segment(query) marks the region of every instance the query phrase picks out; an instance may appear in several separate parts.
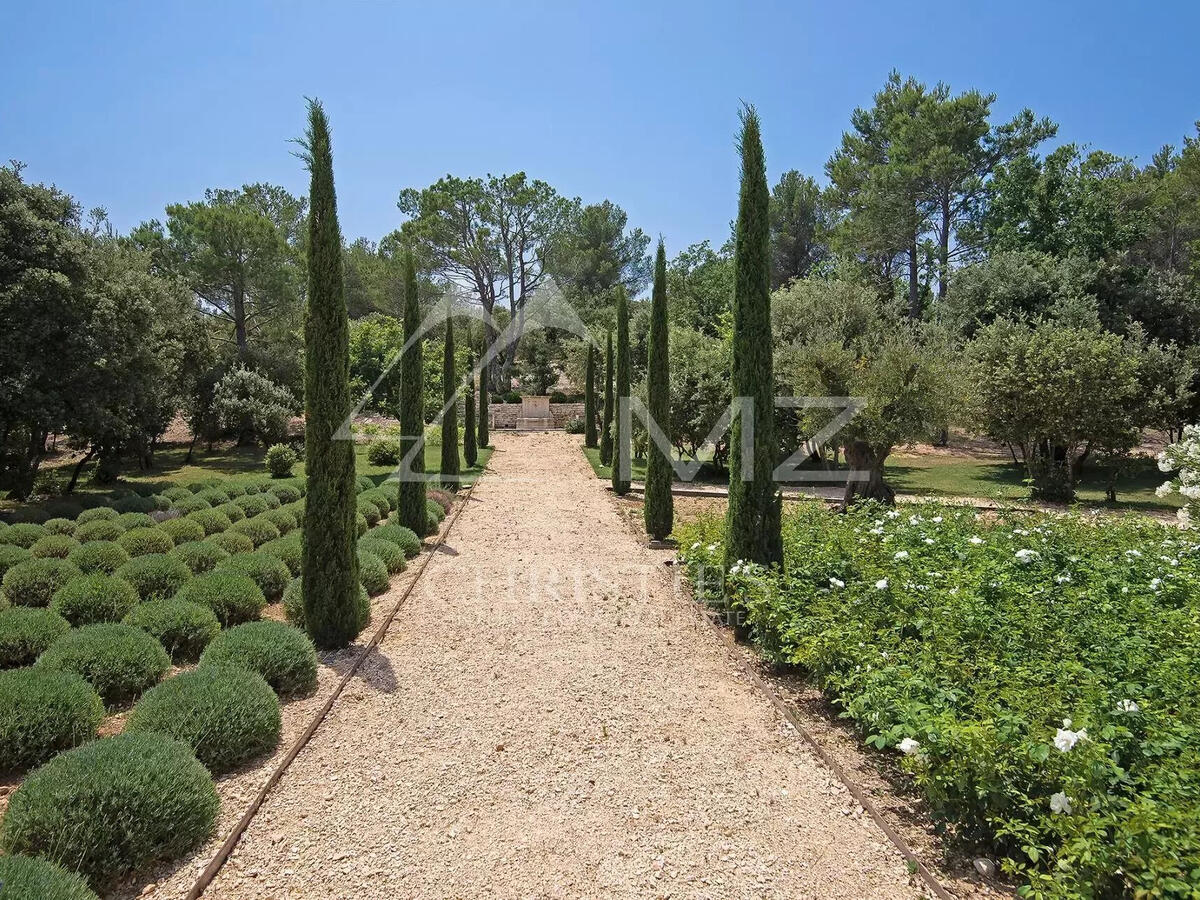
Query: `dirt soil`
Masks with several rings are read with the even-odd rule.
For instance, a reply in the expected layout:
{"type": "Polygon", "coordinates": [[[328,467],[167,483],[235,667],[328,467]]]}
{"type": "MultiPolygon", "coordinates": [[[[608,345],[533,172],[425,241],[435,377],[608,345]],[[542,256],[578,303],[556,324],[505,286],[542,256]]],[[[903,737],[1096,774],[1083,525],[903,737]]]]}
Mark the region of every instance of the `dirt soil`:
{"type": "MultiPolygon", "coordinates": [[[[897,851],[749,682],[676,584],[666,551],[650,551],[624,524],[619,506],[594,476],[571,435],[498,434],[490,468],[388,633],[254,819],[234,855],[204,896],[217,898],[600,897],[914,897],[922,895],[897,851]]],[[[216,841],[169,877],[145,888],[145,896],[176,897],[186,890],[185,879],[210,857],[216,841]]],[[[223,829],[240,812],[222,813],[223,829]]]]}

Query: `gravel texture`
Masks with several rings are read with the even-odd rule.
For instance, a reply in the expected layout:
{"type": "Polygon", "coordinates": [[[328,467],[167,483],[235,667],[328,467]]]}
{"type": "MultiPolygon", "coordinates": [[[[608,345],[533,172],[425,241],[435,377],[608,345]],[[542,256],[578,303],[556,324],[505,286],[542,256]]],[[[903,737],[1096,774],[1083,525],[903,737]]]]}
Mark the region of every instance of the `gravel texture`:
{"type": "MultiPolygon", "coordinates": [[[[345,900],[442,897],[920,897],[900,855],[745,678],[672,579],[677,570],[662,564],[671,554],[651,550],[625,525],[617,504],[580,454],[577,436],[546,434],[495,434],[491,466],[391,629],[260,811],[206,897],[345,900]]],[[[146,891],[146,896],[179,897],[217,842],[146,891]]],[[[270,771],[264,766],[235,791],[239,800],[270,771]]],[[[407,579],[400,578],[374,608],[387,609],[407,579]]],[[[222,835],[245,806],[222,812],[222,835]]],[[[318,698],[334,677],[324,668],[318,698]]]]}

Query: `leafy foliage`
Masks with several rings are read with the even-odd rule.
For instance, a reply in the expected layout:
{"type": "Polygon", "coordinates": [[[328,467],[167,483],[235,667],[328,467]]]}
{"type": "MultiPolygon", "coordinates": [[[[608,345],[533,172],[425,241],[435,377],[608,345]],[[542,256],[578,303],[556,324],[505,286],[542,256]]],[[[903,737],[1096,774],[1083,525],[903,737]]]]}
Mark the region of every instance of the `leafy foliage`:
{"type": "Polygon", "coordinates": [[[0,761],[0,770],[22,769],[39,765],[58,753],[93,739],[104,714],[104,707],[98,695],[84,679],[73,673],[21,669],[0,673],[0,761]]]}
{"type": "MultiPolygon", "coordinates": [[[[201,666],[216,665],[238,667],[261,675],[280,696],[309,692],[316,687],[317,660],[314,646],[305,633],[294,627],[273,621],[260,621],[242,624],[222,632],[207,648],[201,658],[201,666]]],[[[359,621],[359,610],[355,606],[355,626],[359,621]]]]}
{"type": "Polygon", "coordinates": [[[52,609],[15,606],[0,610],[0,668],[24,666],[32,664],[40,654],[70,630],[70,623],[52,609]]]}
{"type": "Polygon", "coordinates": [[[50,608],[76,627],[95,623],[120,621],[139,601],[138,592],[132,585],[122,579],[100,573],[76,576],[69,581],[53,595],[50,608]]]}
{"type": "Polygon", "coordinates": [[[169,658],[158,642],[143,632],[127,625],[106,623],[89,625],[74,630],[58,640],[38,658],[34,669],[42,671],[75,673],[83,677],[96,691],[109,709],[119,707],[131,701],[160,680],[169,668],[169,658]]]}
{"type": "Polygon", "coordinates": [[[248,574],[239,569],[233,570],[219,568],[214,572],[196,577],[183,586],[175,596],[175,600],[198,604],[211,610],[225,627],[257,619],[266,605],[267,600],[258,582],[248,574]]]}
{"type": "Polygon", "coordinates": [[[49,604],[55,592],[81,572],[69,561],[53,558],[39,559],[31,558],[11,566],[6,572],[1,583],[5,599],[15,605],[41,607],[49,604]]]}
{"type": "Polygon", "coordinates": [[[183,561],[173,556],[162,554],[150,554],[133,558],[116,570],[116,576],[132,584],[143,601],[170,598],[192,577],[191,571],[183,561]]]}
{"type": "Polygon", "coordinates": [[[60,866],[43,859],[12,855],[0,857],[0,884],[4,884],[6,900],[80,900],[98,900],[97,895],[89,888],[86,880],[60,866]]]}

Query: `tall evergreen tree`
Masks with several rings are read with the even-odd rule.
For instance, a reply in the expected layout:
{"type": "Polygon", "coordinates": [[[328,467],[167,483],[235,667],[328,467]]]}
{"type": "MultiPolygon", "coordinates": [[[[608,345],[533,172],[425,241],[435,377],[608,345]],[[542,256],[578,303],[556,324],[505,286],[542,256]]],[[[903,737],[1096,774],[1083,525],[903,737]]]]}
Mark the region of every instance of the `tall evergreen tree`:
{"type": "MultiPolygon", "coordinates": [[[[668,316],[666,286],[666,259],[664,243],[661,239],[658,243],[654,275],[649,336],[647,378],[649,419],[666,433],[670,434],[670,394],[668,340],[668,316]]],[[[653,439],[648,442],[648,454],[644,501],[644,517],[646,530],[651,537],[661,541],[669,535],[673,525],[672,470],[670,459],[653,439]]]]}
{"type": "Polygon", "coordinates": [[[585,446],[589,448],[597,447],[595,380],[595,350],[590,340],[587,344],[587,354],[585,384],[585,410],[584,414],[585,424],[585,446]]]}
{"type": "Polygon", "coordinates": [[[400,524],[423,536],[430,532],[427,512],[424,455],[423,380],[422,339],[417,336],[420,325],[420,314],[417,277],[412,253],[410,249],[405,252],[404,269],[405,301],[403,318],[406,349],[402,352],[399,419],[401,433],[400,440],[401,460],[413,452],[411,464],[401,478],[398,488],[397,516],[400,524]]]}
{"type": "Polygon", "coordinates": [[[751,459],[742,458],[742,433],[747,424],[741,414],[734,420],[730,442],[730,468],[725,550],[727,567],[741,559],[766,565],[782,563],[781,498],[773,479],[776,447],[774,434],[773,371],[770,300],[769,197],[758,115],[750,105],[743,111],[739,146],[742,163],[742,176],[735,236],[732,360],[731,385],[733,397],[751,399],[753,450],[751,459]]]}
{"type": "Polygon", "coordinates": [[[612,459],[612,432],[611,428],[614,414],[613,403],[613,386],[614,371],[613,336],[610,329],[607,333],[607,344],[605,362],[605,381],[600,440],[600,456],[602,465],[611,465],[612,459]]]}
{"type": "Polygon", "coordinates": [[[303,598],[307,631],[317,646],[326,649],[345,647],[360,631],[357,607],[359,584],[356,544],[356,483],[354,443],[336,436],[351,411],[349,380],[349,328],[343,281],[342,241],[337,215],[329,124],[321,103],[311,99],[303,154],[311,175],[310,194],[307,307],[304,324],[305,344],[305,439],[308,500],[305,507],[302,552],[303,598]]]}
{"type": "Polygon", "coordinates": [[[441,468],[441,486],[453,492],[457,492],[460,485],[459,477],[460,473],[458,430],[458,386],[455,375],[454,344],[453,322],[448,314],[446,321],[446,333],[444,345],[443,372],[443,401],[445,408],[442,419],[441,468]]]}
{"type": "Polygon", "coordinates": [[[478,459],[477,447],[474,366],[474,355],[469,353],[467,366],[468,374],[467,394],[465,399],[464,412],[464,424],[463,437],[464,457],[468,467],[474,467],[478,459]]]}
{"type": "Polygon", "coordinates": [[[630,482],[624,476],[623,468],[631,464],[631,435],[621,422],[620,407],[622,400],[628,398],[630,393],[629,326],[628,298],[624,287],[619,285],[616,290],[617,308],[616,363],[614,409],[615,421],[612,472],[612,488],[619,496],[629,492],[630,482]]]}
{"type": "MultiPolygon", "coordinates": [[[[478,449],[486,449],[489,445],[489,426],[488,422],[489,406],[488,375],[488,366],[484,365],[480,370],[479,379],[479,394],[478,407],[477,438],[478,449]]],[[[483,351],[486,353],[486,346],[483,351]]]]}

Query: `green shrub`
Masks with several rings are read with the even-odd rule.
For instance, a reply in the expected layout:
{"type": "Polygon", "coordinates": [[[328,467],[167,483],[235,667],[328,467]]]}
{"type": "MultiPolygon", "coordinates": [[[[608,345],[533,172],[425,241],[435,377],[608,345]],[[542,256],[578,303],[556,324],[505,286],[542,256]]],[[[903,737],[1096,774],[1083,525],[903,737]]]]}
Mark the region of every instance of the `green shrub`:
{"type": "Polygon", "coordinates": [[[80,513],[76,518],[76,525],[86,524],[95,521],[115,521],[119,516],[118,512],[110,507],[105,507],[101,506],[86,510],[80,513]]]}
{"type": "Polygon", "coordinates": [[[253,671],[262,676],[280,696],[308,692],[315,688],[317,679],[317,663],[315,649],[308,637],[295,627],[274,621],[260,621],[246,623],[224,631],[208,646],[201,658],[200,665],[228,665],[253,671]]]}
{"type": "Polygon", "coordinates": [[[366,517],[361,513],[356,513],[356,537],[361,537],[369,530],[370,526],[366,517]]]}
{"type": "Polygon", "coordinates": [[[170,667],[169,657],[159,642],[144,632],[123,624],[106,623],[89,625],[74,630],[58,640],[40,656],[34,666],[35,670],[72,672],[81,676],[91,684],[109,708],[119,707],[135,699],[145,690],[159,681],[170,667]]]}
{"type": "Polygon", "coordinates": [[[223,505],[216,510],[223,514],[233,523],[247,518],[247,513],[235,500],[223,505]]]}
{"type": "Polygon", "coordinates": [[[73,550],[67,560],[73,564],[84,574],[94,573],[113,574],[130,559],[129,554],[119,544],[110,541],[96,540],[85,543],[73,550]]]}
{"type": "Polygon", "coordinates": [[[182,560],[165,554],[150,554],[133,558],[119,568],[115,574],[134,586],[142,600],[163,599],[173,596],[191,577],[191,571],[182,560]]]}
{"type": "Polygon", "coordinates": [[[229,531],[210,536],[207,540],[229,554],[247,553],[255,549],[253,540],[247,535],[229,531]]]}
{"type": "Polygon", "coordinates": [[[18,523],[10,526],[0,531],[0,544],[10,544],[29,550],[36,542],[49,534],[43,525],[32,523],[18,523]]]}
{"type": "Polygon", "coordinates": [[[266,499],[266,495],[258,493],[244,495],[232,502],[236,505],[241,508],[248,518],[254,517],[272,508],[266,499]]]}
{"type": "Polygon", "coordinates": [[[380,559],[385,564],[388,574],[394,574],[404,571],[406,567],[405,555],[402,549],[396,544],[386,540],[373,537],[375,533],[371,532],[358,540],[358,549],[367,551],[380,559]]]}
{"type": "Polygon", "coordinates": [[[191,519],[182,517],[167,519],[160,523],[159,529],[169,535],[175,544],[202,540],[207,534],[202,524],[191,519]]]}
{"type": "Polygon", "coordinates": [[[300,574],[302,559],[302,547],[301,532],[297,530],[286,536],[262,545],[259,551],[273,556],[281,560],[287,567],[293,577],[300,574]]]}
{"type": "Polygon", "coordinates": [[[257,517],[270,522],[276,527],[281,536],[286,535],[296,529],[299,523],[295,515],[287,510],[282,508],[267,511],[257,517]]]}
{"type": "Polygon", "coordinates": [[[421,539],[410,529],[403,526],[387,524],[379,526],[371,532],[370,537],[374,539],[385,540],[395,544],[403,551],[406,558],[411,559],[419,554],[422,544],[421,539]]]}
{"type": "Polygon", "coordinates": [[[376,466],[395,466],[399,464],[401,453],[401,449],[398,441],[390,439],[384,439],[372,442],[368,447],[367,456],[370,464],[376,466]]]}
{"type": "Polygon", "coordinates": [[[264,513],[231,525],[229,532],[237,534],[242,534],[250,538],[256,548],[269,541],[277,539],[281,536],[279,529],[272,522],[266,518],[264,513]]]}
{"type": "Polygon", "coordinates": [[[50,608],[76,627],[95,623],[120,621],[139,601],[138,593],[130,583],[114,576],[96,573],[74,577],[53,595],[50,608]]]}
{"type": "Polygon", "coordinates": [[[368,490],[374,489],[376,485],[373,479],[365,475],[355,477],[356,479],[358,493],[368,490]]]}
{"type": "Polygon", "coordinates": [[[275,444],[268,449],[265,459],[265,465],[273,478],[285,478],[291,476],[291,471],[298,460],[296,453],[290,446],[283,444],[275,444]]]}
{"type": "Polygon", "coordinates": [[[176,501],[190,497],[194,494],[189,488],[182,486],[174,486],[162,492],[162,495],[172,501],[176,501]]]}
{"type": "Polygon", "coordinates": [[[272,484],[272,481],[264,479],[254,479],[241,482],[245,495],[255,495],[268,490],[272,484]]]}
{"type": "Polygon", "coordinates": [[[199,495],[192,495],[192,496],[173,501],[172,508],[184,515],[207,509],[213,508],[213,504],[199,495]]]}
{"type": "Polygon", "coordinates": [[[217,487],[210,487],[199,492],[194,496],[206,501],[214,508],[218,507],[226,503],[231,502],[232,498],[227,491],[217,487]]]}
{"type": "Polygon", "coordinates": [[[208,665],[174,677],[147,692],[133,709],[126,726],[125,733],[157,733],[180,740],[191,748],[199,760],[214,775],[228,771],[248,760],[272,750],[278,742],[281,726],[279,701],[271,687],[260,675],[246,669],[219,665],[208,665]]]}
{"type": "Polygon", "coordinates": [[[57,613],[47,608],[18,607],[0,609],[0,668],[7,668],[31,665],[41,653],[70,630],[70,624],[57,613]]]}
{"type": "Polygon", "coordinates": [[[287,482],[274,485],[270,488],[270,492],[284,505],[296,502],[301,499],[302,495],[300,489],[295,485],[287,482]]]}
{"type": "Polygon", "coordinates": [[[98,885],[157,860],[178,858],[204,842],[212,833],[220,803],[211,776],[184,743],[159,735],[121,734],[61,754],[30,775],[11,796],[0,835],[5,852],[37,855],[68,866],[98,885]]]}
{"type": "Polygon", "coordinates": [[[78,525],[73,535],[80,543],[101,542],[112,542],[118,540],[125,530],[118,520],[98,519],[78,525]]]}
{"type": "Polygon", "coordinates": [[[68,561],[54,558],[41,559],[31,558],[10,567],[0,583],[9,602],[16,605],[41,607],[48,605],[54,593],[72,578],[80,574],[78,568],[68,561]]]}
{"type": "Polygon", "coordinates": [[[379,523],[381,519],[380,511],[377,504],[367,499],[363,499],[361,495],[357,501],[357,513],[365,518],[369,527],[373,527],[379,523]]]}
{"type": "Polygon", "coordinates": [[[145,528],[141,527],[135,527],[125,532],[117,541],[132,557],[137,557],[152,554],[167,554],[174,546],[174,541],[169,533],[158,527],[145,528]]]}
{"type": "Polygon", "coordinates": [[[167,498],[161,494],[153,494],[150,499],[154,500],[156,511],[159,512],[165,512],[171,509],[172,504],[169,498],[167,498]]]}
{"type": "Polygon", "coordinates": [[[12,566],[32,558],[31,552],[25,548],[14,545],[0,544],[0,580],[12,566]]]}
{"type": "Polygon", "coordinates": [[[127,531],[136,528],[153,528],[157,524],[154,519],[148,513],[136,512],[127,512],[119,515],[116,521],[127,531]]]}
{"type": "Polygon", "coordinates": [[[207,606],[177,598],[158,600],[140,604],[127,614],[123,620],[125,624],[145,632],[159,641],[175,664],[195,662],[208,644],[220,632],[220,623],[214,611],[207,606]]]}
{"type": "Polygon", "coordinates": [[[359,568],[359,576],[360,582],[369,595],[373,596],[386,591],[389,583],[389,576],[387,568],[381,558],[360,547],[357,552],[359,568]]]}
{"type": "Polygon", "coordinates": [[[73,535],[76,525],[74,520],[62,517],[49,519],[42,525],[50,535],[65,535],[69,536],[73,535]]]}
{"type": "Polygon", "coordinates": [[[210,571],[222,561],[228,558],[230,554],[210,540],[200,540],[179,544],[171,550],[169,555],[183,561],[193,574],[201,574],[210,571]]]}
{"type": "Polygon", "coordinates": [[[240,482],[229,480],[221,483],[220,488],[227,496],[231,501],[246,494],[246,488],[240,482]]]}
{"type": "MultiPolygon", "coordinates": [[[[0,770],[23,769],[39,765],[57,753],[93,739],[104,714],[103,704],[91,686],[77,674],[25,668],[0,673],[0,770]]],[[[0,890],[0,897],[7,896],[0,890]]]]}
{"type": "Polygon", "coordinates": [[[360,495],[360,499],[367,499],[376,504],[379,510],[381,517],[387,517],[391,511],[395,508],[394,500],[395,496],[387,491],[380,488],[374,488],[364,492],[360,495]]]}
{"type": "Polygon", "coordinates": [[[288,567],[278,558],[268,553],[254,552],[233,555],[217,567],[216,572],[232,572],[250,577],[258,585],[268,602],[274,603],[279,600],[291,577],[288,567]]]}
{"type": "MultiPolygon", "coordinates": [[[[187,515],[186,520],[193,522],[201,527],[204,536],[220,533],[228,529],[232,524],[232,520],[222,511],[223,507],[219,509],[200,510],[187,515]]],[[[234,507],[238,509],[239,515],[244,515],[239,508],[234,507]]]]}
{"type": "Polygon", "coordinates": [[[113,503],[113,507],[119,514],[142,513],[148,513],[156,509],[156,504],[151,498],[131,493],[120,498],[113,503]]]}
{"type": "Polygon", "coordinates": [[[435,533],[446,516],[445,512],[441,505],[434,500],[426,500],[426,507],[429,525],[431,533],[435,533]]]}
{"type": "MultiPolygon", "coordinates": [[[[283,600],[285,615],[290,623],[303,630],[305,626],[305,615],[303,601],[303,578],[297,577],[291,581],[285,591],[283,600]]],[[[365,589],[359,584],[356,599],[356,609],[358,616],[356,631],[360,632],[369,624],[371,615],[371,603],[370,598],[365,589]]]]}
{"type": "Polygon", "coordinates": [[[248,575],[237,571],[223,571],[219,569],[211,573],[195,577],[181,588],[175,599],[201,605],[212,611],[224,627],[258,619],[267,602],[264,593],[255,580],[248,575]]]}
{"type": "Polygon", "coordinates": [[[220,483],[215,479],[205,479],[193,482],[185,486],[192,495],[197,495],[210,488],[217,486],[220,483]]]}
{"type": "Polygon", "coordinates": [[[0,861],[0,883],[3,887],[2,897],[6,900],[98,900],[97,896],[88,886],[87,881],[80,876],[56,864],[40,858],[19,856],[1,856],[0,861]]]}
{"type": "Polygon", "coordinates": [[[439,504],[444,514],[448,514],[451,510],[453,499],[452,495],[445,491],[435,488],[431,488],[427,490],[427,498],[432,500],[439,504]]]}
{"type": "Polygon", "coordinates": [[[34,558],[51,558],[66,559],[72,551],[80,546],[79,542],[72,537],[62,534],[48,534],[37,541],[29,550],[34,558]]]}

